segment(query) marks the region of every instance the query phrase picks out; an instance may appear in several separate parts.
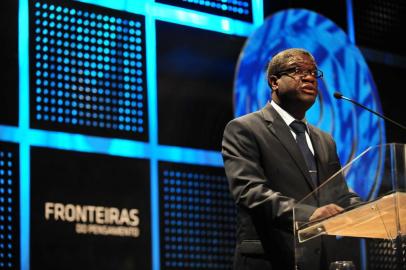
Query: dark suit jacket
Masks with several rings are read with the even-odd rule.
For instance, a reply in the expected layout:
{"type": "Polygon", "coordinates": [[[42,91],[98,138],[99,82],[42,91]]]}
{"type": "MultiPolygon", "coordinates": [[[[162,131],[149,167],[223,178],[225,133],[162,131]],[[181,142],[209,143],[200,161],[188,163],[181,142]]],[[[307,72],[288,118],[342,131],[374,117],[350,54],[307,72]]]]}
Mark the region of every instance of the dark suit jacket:
{"type": "MultiPolygon", "coordinates": [[[[289,128],[269,102],[262,110],[237,118],[228,123],[225,129],[222,145],[222,152],[226,174],[229,182],[230,189],[237,206],[237,244],[234,262],[234,269],[277,269],[284,270],[295,269],[292,208],[294,204],[313,191],[315,187],[312,181],[304,159],[296,142],[289,128]]],[[[315,153],[318,170],[319,179],[325,180],[341,168],[333,138],[328,134],[315,127],[310,125],[310,135],[315,153]]],[[[298,265],[303,265],[302,269],[319,270],[321,238],[316,238],[308,242],[310,249],[303,252],[304,263],[299,260],[298,265]]],[[[334,194],[324,194],[324,199],[312,198],[308,200],[311,209],[310,214],[320,205],[327,204],[329,199],[334,194]]],[[[348,194],[348,188],[343,180],[339,188],[341,194],[348,194]]]]}

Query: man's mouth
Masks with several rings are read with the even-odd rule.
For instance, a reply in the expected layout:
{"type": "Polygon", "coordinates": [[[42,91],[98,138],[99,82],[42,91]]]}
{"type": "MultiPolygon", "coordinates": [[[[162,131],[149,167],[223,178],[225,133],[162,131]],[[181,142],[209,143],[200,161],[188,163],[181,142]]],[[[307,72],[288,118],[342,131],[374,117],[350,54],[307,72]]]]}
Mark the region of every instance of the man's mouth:
{"type": "Polygon", "coordinates": [[[303,92],[310,94],[314,94],[317,93],[317,89],[312,85],[303,85],[301,88],[303,92]]]}

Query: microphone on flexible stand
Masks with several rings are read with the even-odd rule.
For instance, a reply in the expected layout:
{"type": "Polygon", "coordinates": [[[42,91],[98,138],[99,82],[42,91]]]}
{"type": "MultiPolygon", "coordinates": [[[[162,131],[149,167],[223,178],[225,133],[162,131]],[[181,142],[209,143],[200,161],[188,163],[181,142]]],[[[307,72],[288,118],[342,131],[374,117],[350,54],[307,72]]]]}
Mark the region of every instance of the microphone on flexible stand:
{"type": "Polygon", "coordinates": [[[381,114],[368,108],[361,104],[349,98],[344,96],[339,92],[335,92],[333,96],[337,99],[343,99],[349,101],[354,104],[361,107],[366,110],[384,119],[401,128],[404,130],[406,130],[406,126],[403,125],[381,114]]]}

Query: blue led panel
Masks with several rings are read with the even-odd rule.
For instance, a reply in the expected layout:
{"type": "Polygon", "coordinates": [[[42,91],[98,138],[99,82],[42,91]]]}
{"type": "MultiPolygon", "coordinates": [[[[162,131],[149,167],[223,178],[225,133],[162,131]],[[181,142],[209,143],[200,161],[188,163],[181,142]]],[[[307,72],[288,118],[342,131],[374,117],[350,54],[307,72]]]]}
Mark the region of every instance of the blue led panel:
{"type": "Polygon", "coordinates": [[[403,236],[402,238],[398,240],[402,242],[402,261],[398,263],[397,251],[393,240],[379,239],[367,239],[367,248],[368,246],[367,253],[367,269],[406,269],[406,256],[405,258],[406,250],[406,245],[405,247],[406,242],[403,236]],[[399,264],[401,267],[399,268],[399,264]]]}
{"type": "Polygon", "coordinates": [[[231,269],[235,242],[235,207],[230,195],[227,182],[223,168],[159,162],[160,199],[161,259],[161,269],[231,269]]]}
{"type": "Polygon", "coordinates": [[[224,16],[235,19],[244,20],[242,21],[252,22],[252,5],[250,0],[156,0],[156,2],[172,5],[209,13],[217,15],[224,16]]]}
{"type": "Polygon", "coordinates": [[[30,115],[31,127],[35,128],[88,134],[101,136],[130,138],[144,141],[148,139],[147,120],[147,101],[145,53],[145,28],[144,17],[72,1],[30,1],[30,72],[31,76],[30,97],[30,115]]]}
{"type": "Polygon", "coordinates": [[[400,33],[404,33],[405,18],[404,15],[406,11],[406,2],[401,0],[394,0],[386,1],[373,0],[369,1],[353,1],[354,11],[354,18],[355,34],[358,45],[367,48],[372,48],[376,50],[399,54],[405,56],[404,49],[406,45],[406,41],[400,38],[400,33]]]}
{"type": "Polygon", "coordinates": [[[19,195],[19,186],[18,145],[14,144],[0,142],[0,269],[19,269],[19,195]]]}

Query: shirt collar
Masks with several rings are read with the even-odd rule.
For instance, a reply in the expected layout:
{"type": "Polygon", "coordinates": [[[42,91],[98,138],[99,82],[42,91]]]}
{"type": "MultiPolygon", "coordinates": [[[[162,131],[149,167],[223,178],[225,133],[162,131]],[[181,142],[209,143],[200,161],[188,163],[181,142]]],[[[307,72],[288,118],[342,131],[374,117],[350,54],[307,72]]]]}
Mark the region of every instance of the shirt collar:
{"type": "Polygon", "coordinates": [[[290,124],[295,120],[303,122],[306,126],[307,132],[309,132],[307,125],[307,121],[306,118],[299,120],[296,119],[292,116],[286,111],[282,108],[275,102],[272,100],[271,99],[271,104],[273,107],[279,114],[287,125],[290,127],[290,124]]]}

